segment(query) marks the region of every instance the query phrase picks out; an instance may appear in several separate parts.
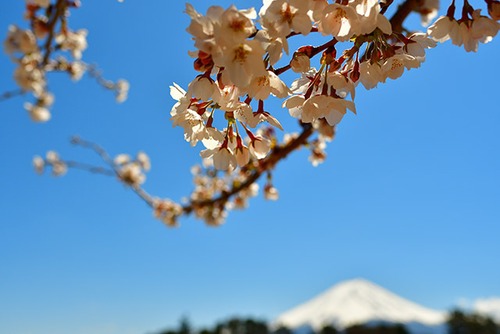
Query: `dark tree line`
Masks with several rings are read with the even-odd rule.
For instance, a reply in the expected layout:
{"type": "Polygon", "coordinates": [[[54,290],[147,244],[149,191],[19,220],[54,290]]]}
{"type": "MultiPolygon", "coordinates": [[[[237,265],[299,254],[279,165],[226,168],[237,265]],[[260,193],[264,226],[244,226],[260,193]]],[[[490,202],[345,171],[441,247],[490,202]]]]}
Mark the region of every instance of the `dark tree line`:
{"type": "MultiPolygon", "coordinates": [[[[257,319],[233,317],[227,320],[220,321],[212,327],[194,330],[187,318],[182,318],[177,329],[168,329],[154,334],[293,334],[292,330],[286,327],[271,328],[266,321],[257,319]]],[[[500,334],[500,325],[494,322],[493,318],[473,313],[469,313],[459,310],[454,310],[450,312],[447,321],[447,334],[500,334]]],[[[326,325],[316,333],[311,331],[311,334],[411,334],[403,324],[377,324],[373,325],[357,324],[341,330],[331,325],[326,325]]]]}
{"type": "Polygon", "coordinates": [[[455,310],[450,313],[447,321],[448,329],[448,334],[500,334],[500,325],[494,322],[494,320],[486,316],[481,315],[473,313],[466,313],[460,310],[455,310]]]}
{"type": "MultiPolygon", "coordinates": [[[[219,322],[211,328],[203,328],[198,330],[194,330],[187,319],[183,318],[180,322],[178,329],[169,329],[156,334],[293,334],[292,330],[283,326],[273,329],[270,328],[267,322],[250,318],[233,318],[219,322]]],[[[341,331],[331,325],[326,326],[316,333],[311,331],[311,334],[410,334],[403,325],[397,324],[363,325],[359,324],[347,328],[341,331]]]]}

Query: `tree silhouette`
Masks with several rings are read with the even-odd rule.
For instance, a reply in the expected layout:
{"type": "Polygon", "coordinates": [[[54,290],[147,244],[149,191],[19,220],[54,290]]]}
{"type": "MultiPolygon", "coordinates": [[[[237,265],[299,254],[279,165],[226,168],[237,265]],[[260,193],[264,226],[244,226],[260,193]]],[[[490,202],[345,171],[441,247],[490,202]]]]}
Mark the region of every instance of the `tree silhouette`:
{"type": "Polygon", "coordinates": [[[499,325],[494,322],[492,318],[482,315],[474,313],[466,313],[460,310],[456,309],[451,312],[449,316],[447,321],[448,329],[448,334],[500,334],[500,329],[499,325]]]}

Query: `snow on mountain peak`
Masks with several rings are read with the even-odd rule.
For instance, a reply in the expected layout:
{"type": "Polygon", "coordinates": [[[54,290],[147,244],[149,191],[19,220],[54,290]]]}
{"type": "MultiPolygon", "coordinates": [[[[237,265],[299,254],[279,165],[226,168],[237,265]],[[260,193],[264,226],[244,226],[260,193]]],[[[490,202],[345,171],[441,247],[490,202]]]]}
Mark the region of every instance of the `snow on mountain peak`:
{"type": "Polygon", "coordinates": [[[432,326],[441,324],[445,321],[446,313],[426,308],[403,298],[375,284],[363,279],[353,279],[336,285],[310,300],[280,315],[275,321],[275,325],[283,325],[290,328],[297,328],[310,325],[315,331],[330,323],[339,328],[344,328],[351,325],[376,321],[396,323],[419,323],[423,325],[432,326]]]}

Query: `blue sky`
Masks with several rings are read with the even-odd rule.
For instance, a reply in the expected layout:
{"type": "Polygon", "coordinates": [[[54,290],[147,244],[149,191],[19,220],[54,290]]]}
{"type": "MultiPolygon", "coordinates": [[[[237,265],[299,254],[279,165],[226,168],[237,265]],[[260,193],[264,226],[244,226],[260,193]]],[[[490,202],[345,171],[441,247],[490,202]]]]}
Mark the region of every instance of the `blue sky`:
{"type": "MultiPolygon", "coordinates": [[[[498,136],[498,40],[480,47],[479,53],[468,53],[447,43],[429,52],[424,66],[369,92],[359,87],[356,99],[358,115],[348,115],[339,126],[337,139],[329,146],[327,162],[315,168],[310,165],[305,149],[291,156],[274,172],[274,182],[282,197],[277,203],[254,198],[247,211],[232,213],[224,226],[214,230],[191,218],[184,219],[179,229],[168,229],[153,218],[149,208],[132,193],[114,180],[73,170],[63,178],[35,175],[30,164],[33,156],[54,148],[66,158],[97,162],[91,153],[69,146],[68,138],[75,134],[102,144],[112,154],[144,150],[151,156],[153,166],[145,187],[154,194],[179,200],[192,189],[189,167],[198,161],[198,152],[182,139],[182,130],[171,126],[168,115],[172,104],[167,87],[174,81],[185,87],[195,75],[186,52],[194,47],[185,29],[189,22],[182,2],[150,1],[128,1],[122,4],[115,1],[86,1],[70,18],[71,27],[89,29],[89,47],[84,53],[85,61],[98,64],[109,79],[127,78],[132,84],[128,102],[116,105],[113,96],[87,77],[74,84],[60,73],[50,76],[50,88],[56,95],[52,121],[45,124],[32,124],[22,106],[27,98],[19,97],[0,103],[0,151],[2,155],[0,206],[0,333],[144,333],[175,325],[181,316],[188,315],[195,325],[207,325],[231,315],[252,316],[271,319],[340,281],[357,277],[366,278],[420,304],[439,309],[448,309],[461,298],[470,299],[500,295],[500,268],[498,264],[500,225],[500,140],[498,136]]],[[[9,22],[22,25],[23,1],[11,1],[0,4],[0,38],[4,40],[9,22]]],[[[0,55],[0,93],[15,88],[11,74],[14,68],[6,55],[0,55]]],[[[276,115],[287,128],[295,129],[295,122],[276,104],[276,115]]],[[[193,3],[201,13],[212,3],[199,0],[193,3]]],[[[259,1],[239,1],[239,7],[259,6],[259,1]]],[[[230,1],[217,1],[227,7],[230,1]]]]}

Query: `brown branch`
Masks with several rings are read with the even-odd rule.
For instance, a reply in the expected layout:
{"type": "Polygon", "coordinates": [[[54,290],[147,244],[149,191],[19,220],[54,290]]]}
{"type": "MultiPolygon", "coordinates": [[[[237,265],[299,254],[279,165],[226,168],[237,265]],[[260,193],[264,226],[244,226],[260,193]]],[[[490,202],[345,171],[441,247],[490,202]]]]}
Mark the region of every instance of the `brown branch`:
{"type": "MultiPolygon", "coordinates": [[[[308,58],[312,58],[315,56],[319,53],[335,45],[338,41],[334,38],[333,39],[319,46],[313,48],[311,53],[308,58]]],[[[279,75],[283,73],[291,68],[290,64],[287,65],[282,67],[275,70],[274,71],[275,75],[279,75]]]]}
{"type": "Polygon", "coordinates": [[[25,91],[21,89],[16,89],[18,90],[7,91],[0,95],[0,102],[1,102],[14,97],[25,94],[25,91]]]}
{"type": "Polygon", "coordinates": [[[399,5],[396,11],[392,17],[391,16],[390,22],[392,26],[392,31],[395,32],[400,33],[404,30],[402,25],[407,18],[413,11],[417,11],[422,5],[424,1],[420,0],[407,0],[399,5]]]}
{"type": "Polygon", "coordinates": [[[67,4],[67,0],[58,0],[55,6],[56,10],[53,16],[49,22],[47,27],[48,31],[48,36],[44,45],[45,53],[42,63],[41,62],[42,67],[48,64],[50,56],[53,50],[52,45],[53,40],[55,37],[55,28],[58,21],[60,17],[64,15],[66,8],[67,4]]]}
{"type": "MultiPolygon", "coordinates": [[[[207,207],[223,207],[226,202],[233,196],[248,188],[267,172],[275,168],[278,163],[287,158],[289,154],[306,144],[308,140],[316,131],[311,124],[306,124],[302,123],[302,131],[300,135],[285,144],[274,147],[267,157],[242,168],[242,172],[248,174],[244,181],[233,185],[231,189],[227,191],[223,191],[218,195],[210,199],[198,201],[194,200],[182,207],[182,213],[188,215],[198,208],[207,207]]],[[[98,154],[105,163],[109,165],[110,169],[99,168],[76,163],[72,163],[71,167],[83,169],[108,175],[115,175],[120,177],[119,172],[109,154],[101,147],[94,143],[83,140],[79,138],[73,138],[72,143],[92,150],[98,154]]],[[[422,4],[422,0],[406,0],[400,5],[390,20],[394,32],[399,32],[403,31],[403,23],[406,19],[413,11],[417,11],[422,4]]],[[[51,22],[52,26],[51,34],[47,40],[44,62],[48,61],[51,50],[50,46],[53,38],[53,29],[59,16],[63,13],[64,9],[63,0],[58,0],[57,5],[58,10],[51,22]]],[[[129,185],[132,190],[151,207],[154,207],[154,198],[138,185],[129,185]]],[[[337,43],[337,39],[332,39],[324,44],[313,48],[310,58],[314,57],[319,53],[333,46],[337,43]]],[[[279,75],[290,69],[290,65],[274,70],[275,74],[279,75]]],[[[392,1],[388,1],[387,7],[389,6],[392,1]]],[[[94,76],[99,77],[94,74],[99,72],[93,72],[94,76]]],[[[91,71],[96,69],[91,67],[91,71]]]]}
{"type": "MultiPolygon", "coordinates": [[[[200,201],[192,201],[190,204],[183,206],[183,212],[187,214],[191,213],[196,207],[213,206],[220,206],[229,200],[232,196],[249,187],[261,177],[265,172],[274,168],[280,161],[284,159],[292,152],[307,142],[307,140],[315,131],[311,124],[303,124],[303,131],[299,136],[283,146],[278,146],[264,159],[260,161],[258,167],[250,172],[250,175],[246,178],[244,182],[239,183],[228,191],[223,192],[218,196],[211,199],[200,201]]],[[[421,4],[421,0],[407,0],[400,5],[390,21],[393,26],[393,31],[398,32],[402,31],[402,25],[411,12],[419,8],[421,4]]],[[[309,58],[314,57],[319,53],[333,46],[337,43],[337,39],[332,39],[324,44],[314,48],[309,58]]],[[[289,64],[274,71],[278,76],[291,68],[289,64]]]]}
{"type": "Polygon", "coordinates": [[[197,201],[192,201],[190,204],[183,207],[183,211],[187,214],[191,213],[196,207],[211,206],[217,206],[223,204],[232,196],[249,187],[261,177],[265,172],[274,168],[280,161],[284,159],[292,152],[305,144],[307,140],[315,131],[311,124],[302,124],[303,130],[299,136],[282,146],[275,147],[267,157],[258,162],[257,168],[252,169],[249,176],[245,180],[245,181],[235,186],[230,190],[224,192],[218,196],[209,200],[197,201]]]}

